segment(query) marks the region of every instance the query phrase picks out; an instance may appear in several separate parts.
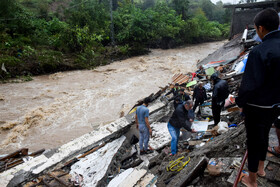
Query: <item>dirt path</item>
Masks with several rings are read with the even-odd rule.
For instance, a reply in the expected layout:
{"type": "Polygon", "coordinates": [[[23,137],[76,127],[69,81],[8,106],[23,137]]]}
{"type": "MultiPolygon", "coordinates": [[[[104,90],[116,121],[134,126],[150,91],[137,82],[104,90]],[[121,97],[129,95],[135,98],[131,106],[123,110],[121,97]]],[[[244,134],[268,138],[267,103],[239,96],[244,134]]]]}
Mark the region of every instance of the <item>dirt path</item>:
{"type": "Polygon", "coordinates": [[[42,76],[35,77],[32,82],[0,84],[0,154],[6,154],[26,146],[31,151],[35,151],[43,148],[47,149],[59,146],[73,139],[93,130],[99,126],[115,120],[119,117],[121,112],[127,113],[132,106],[140,99],[150,94],[159,90],[159,87],[164,87],[170,80],[173,74],[180,72],[186,72],[195,70],[197,62],[216,50],[226,42],[226,41],[194,45],[170,50],[153,50],[150,54],[115,62],[107,66],[99,67],[94,70],[89,70],[65,72],[42,76]]]}

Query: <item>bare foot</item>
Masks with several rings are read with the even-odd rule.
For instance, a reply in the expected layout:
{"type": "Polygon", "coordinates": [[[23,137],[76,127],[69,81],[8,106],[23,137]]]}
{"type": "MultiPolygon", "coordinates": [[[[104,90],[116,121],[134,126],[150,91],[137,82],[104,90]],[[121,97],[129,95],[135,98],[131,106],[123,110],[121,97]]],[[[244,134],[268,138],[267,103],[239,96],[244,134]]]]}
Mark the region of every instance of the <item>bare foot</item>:
{"type": "Polygon", "coordinates": [[[257,187],[257,183],[255,182],[256,183],[251,183],[249,176],[245,175],[242,179],[242,184],[243,184],[247,187],[257,187]]]}
{"type": "Polygon", "coordinates": [[[266,172],[264,171],[259,171],[257,172],[258,176],[263,177],[267,176],[266,175],[266,172]]]}
{"type": "Polygon", "coordinates": [[[258,176],[263,177],[267,176],[266,175],[266,173],[263,169],[262,171],[259,171],[257,172],[258,176]]]}

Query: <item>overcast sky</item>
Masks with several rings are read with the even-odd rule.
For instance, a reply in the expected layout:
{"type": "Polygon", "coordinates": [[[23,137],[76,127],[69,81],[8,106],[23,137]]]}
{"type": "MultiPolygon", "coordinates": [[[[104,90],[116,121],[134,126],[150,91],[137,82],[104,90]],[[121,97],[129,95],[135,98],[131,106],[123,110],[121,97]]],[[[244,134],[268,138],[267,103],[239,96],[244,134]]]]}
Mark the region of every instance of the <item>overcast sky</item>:
{"type": "MultiPolygon", "coordinates": [[[[228,3],[235,4],[239,3],[240,0],[221,0],[223,3],[228,3]]],[[[211,0],[214,4],[220,0],[212,0],[211,0]]],[[[257,0],[257,2],[264,1],[262,0],[257,0]]]]}
{"type": "MultiPolygon", "coordinates": [[[[223,3],[228,3],[235,4],[239,2],[239,0],[222,0],[223,3]]],[[[220,0],[211,0],[214,4],[220,0]]]]}

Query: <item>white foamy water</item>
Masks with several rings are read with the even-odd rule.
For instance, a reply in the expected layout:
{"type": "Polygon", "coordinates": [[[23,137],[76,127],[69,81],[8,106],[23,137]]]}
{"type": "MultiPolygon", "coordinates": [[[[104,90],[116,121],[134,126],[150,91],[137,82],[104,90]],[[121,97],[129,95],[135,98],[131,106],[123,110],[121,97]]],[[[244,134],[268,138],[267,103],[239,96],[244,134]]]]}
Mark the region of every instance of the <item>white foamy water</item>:
{"type": "Polygon", "coordinates": [[[159,87],[164,87],[170,82],[173,75],[180,72],[185,73],[196,70],[196,66],[197,62],[216,50],[223,45],[225,41],[220,42],[214,42],[167,50],[153,50],[150,54],[115,62],[109,65],[99,67],[93,70],[87,70],[55,73],[55,74],[34,77],[33,81],[22,83],[18,83],[0,84],[0,154],[6,154],[26,146],[31,151],[35,151],[43,148],[47,149],[59,146],[88,132],[92,131],[100,125],[106,124],[119,118],[122,111],[126,114],[137,101],[159,90],[159,87]]]}

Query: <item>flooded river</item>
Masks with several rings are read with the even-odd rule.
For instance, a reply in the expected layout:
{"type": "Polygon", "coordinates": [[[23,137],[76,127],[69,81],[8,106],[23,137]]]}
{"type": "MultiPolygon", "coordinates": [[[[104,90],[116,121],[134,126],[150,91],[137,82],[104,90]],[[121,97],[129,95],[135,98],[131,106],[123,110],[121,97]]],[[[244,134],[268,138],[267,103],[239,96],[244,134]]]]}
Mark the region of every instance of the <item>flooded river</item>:
{"type": "Polygon", "coordinates": [[[21,83],[16,83],[0,84],[0,154],[6,154],[24,147],[29,148],[29,151],[36,151],[43,148],[47,149],[57,147],[69,141],[95,129],[100,125],[108,123],[117,119],[122,113],[126,114],[137,101],[159,90],[159,87],[164,87],[171,81],[171,77],[176,73],[181,72],[185,73],[195,70],[197,62],[216,50],[227,41],[221,41],[195,45],[167,50],[152,50],[151,54],[135,57],[121,61],[117,61],[109,65],[99,67],[93,70],[87,70],[55,73],[55,74],[34,77],[33,81],[21,83]]]}

